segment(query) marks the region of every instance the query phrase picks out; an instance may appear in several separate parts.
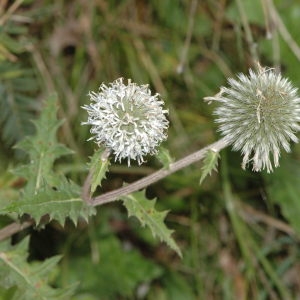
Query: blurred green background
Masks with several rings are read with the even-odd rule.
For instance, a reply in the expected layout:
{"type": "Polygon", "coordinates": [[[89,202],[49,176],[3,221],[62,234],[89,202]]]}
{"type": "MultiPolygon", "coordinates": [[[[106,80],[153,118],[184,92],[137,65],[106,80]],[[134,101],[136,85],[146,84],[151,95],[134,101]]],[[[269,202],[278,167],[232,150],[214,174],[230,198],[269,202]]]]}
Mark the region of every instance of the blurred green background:
{"type": "MultiPolygon", "coordinates": [[[[174,158],[178,159],[219,139],[213,115],[214,104],[209,105],[203,101],[203,97],[216,94],[227,79],[240,72],[246,72],[259,61],[264,66],[277,68],[296,85],[300,87],[300,35],[300,2],[296,0],[113,0],[59,0],[15,1],[1,0],[0,5],[0,169],[0,198],[14,199],[16,191],[22,180],[11,175],[9,169],[27,158],[12,147],[15,143],[34,131],[31,121],[39,116],[45,97],[56,92],[59,99],[59,117],[66,120],[59,132],[59,141],[74,150],[74,155],[57,161],[57,169],[82,186],[87,173],[86,162],[97,146],[89,141],[89,127],[80,125],[88,116],[81,106],[89,102],[88,91],[96,91],[102,82],[110,82],[120,77],[129,78],[140,84],[149,84],[152,90],[161,94],[169,111],[170,126],[168,140],[164,144],[174,158]]],[[[183,253],[182,260],[165,245],[154,239],[149,231],[141,227],[135,219],[128,218],[125,209],[118,202],[101,206],[89,225],[82,223],[76,228],[69,222],[64,228],[53,222],[40,231],[30,229],[30,260],[41,260],[60,253],[64,257],[53,275],[53,285],[65,286],[73,282],[80,283],[72,300],[116,299],[300,299],[300,250],[299,246],[300,222],[300,145],[293,145],[293,153],[282,153],[281,166],[271,174],[243,171],[240,166],[241,155],[228,149],[222,151],[219,169],[200,186],[201,162],[148,187],[148,197],[157,197],[159,210],[170,210],[167,219],[168,226],[175,230],[174,236],[183,253]]],[[[119,187],[123,181],[131,182],[161,167],[159,162],[149,156],[148,162],[140,167],[134,164],[129,170],[126,165],[113,164],[100,193],[119,187]]],[[[1,217],[0,223],[3,227],[12,221],[1,217]]],[[[22,237],[26,233],[20,233],[15,239],[22,237]]]]}

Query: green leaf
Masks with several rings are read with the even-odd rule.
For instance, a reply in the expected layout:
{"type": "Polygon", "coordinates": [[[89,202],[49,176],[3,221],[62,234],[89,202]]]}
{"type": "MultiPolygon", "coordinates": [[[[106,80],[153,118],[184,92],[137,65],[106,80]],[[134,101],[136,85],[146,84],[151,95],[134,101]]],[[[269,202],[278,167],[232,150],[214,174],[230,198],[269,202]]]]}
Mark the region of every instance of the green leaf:
{"type": "Polygon", "coordinates": [[[60,183],[53,169],[54,161],[61,156],[74,153],[63,145],[57,142],[56,132],[62,123],[62,121],[58,121],[56,117],[57,109],[57,100],[56,96],[50,96],[47,100],[39,119],[34,122],[36,129],[36,134],[32,136],[28,136],[18,143],[15,147],[20,149],[28,153],[30,163],[22,166],[14,170],[14,173],[27,179],[27,184],[24,192],[30,194],[36,194],[39,188],[41,188],[44,182],[53,187],[60,183]]]}
{"type": "Polygon", "coordinates": [[[201,169],[202,171],[202,172],[199,185],[200,184],[201,185],[204,179],[209,175],[211,175],[212,171],[217,171],[218,162],[219,156],[220,158],[219,152],[216,152],[212,150],[208,150],[205,155],[205,157],[203,161],[203,165],[201,169]]]}
{"type": "Polygon", "coordinates": [[[74,223],[76,225],[79,217],[81,217],[88,222],[88,217],[96,213],[95,208],[86,204],[82,200],[80,196],[80,188],[73,183],[68,181],[64,178],[61,178],[61,184],[54,189],[46,186],[33,195],[25,195],[20,201],[15,201],[9,205],[1,209],[1,214],[16,213],[19,215],[28,214],[35,220],[38,225],[44,215],[48,215],[50,220],[55,219],[63,226],[67,217],[69,217],[74,223]]]}
{"type": "Polygon", "coordinates": [[[171,157],[171,156],[168,149],[164,148],[165,147],[160,147],[159,151],[156,157],[158,158],[158,159],[162,164],[164,168],[168,169],[170,164],[175,160],[171,157]]]}
{"type": "Polygon", "coordinates": [[[180,248],[177,245],[171,235],[174,231],[167,228],[164,222],[165,217],[168,212],[166,211],[158,212],[155,208],[156,199],[148,200],[145,196],[145,191],[141,191],[122,197],[124,204],[127,209],[129,217],[134,216],[139,220],[142,226],[148,226],[150,229],[154,237],[158,237],[162,241],[163,241],[181,257],[182,256],[180,248]]]}
{"type": "Polygon", "coordinates": [[[75,287],[73,286],[66,289],[56,289],[50,286],[48,282],[53,270],[60,259],[60,256],[55,256],[46,260],[42,263],[38,262],[28,263],[27,258],[28,254],[27,251],[29,239],[27,238],[15,246],[11,246],[9,242],[2,242],[0,246],[0,285],[8,290],[14,287],[12,299],[25,300],[30,300],[34,299],[39,300],[60,300],[68,299],[73,292],[75,287]]]}
{"type": "Polygon", "coordinates": [[[91,174],[91,193],[94,193],[97,187],[97,186],[101,186],[101,181],[107,177],[105,175],[108,170],[110,163],[109,159],[106,154],[105,149],[99,149],[99,150],[95,152],[90,161],[89,166],[91,174]]]}
{"type": "Polygon", "coordinates": [[[57,105],[56,97],[50,97],[46,102],[39,119],[34,122],[36,129],[36,134],[32,136],[27,137],[17,144],[17,147],[28,153],[30,162],[14,170],[15,174],[23,178],[28,182],[20,194],[20,199],[6,205],[1,209],[0,214],[15,213],[19,215],[30,214],[38,224],[44,215],[49,215],[50,219],[55,219],[63,225],[67,216],[76,224],[79,217],[83,217],[86,221],[88,216],[95,213],[95,209],[85,203],[81,198],[81,193],[80,188],[73,183],[67,180],[64,176],[57,174],[53,168],[54,163],[57,158],[72,153],[68,148],[57,142],[56,131],[62,122],[56,119],[57,105]]]}

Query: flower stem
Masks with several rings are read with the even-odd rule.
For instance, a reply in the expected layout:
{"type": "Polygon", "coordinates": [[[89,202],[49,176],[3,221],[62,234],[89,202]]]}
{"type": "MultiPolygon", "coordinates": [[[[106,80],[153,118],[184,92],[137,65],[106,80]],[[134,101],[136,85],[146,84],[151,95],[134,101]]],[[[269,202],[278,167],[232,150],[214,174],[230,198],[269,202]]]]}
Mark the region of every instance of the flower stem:
{"type": "Polygon", "coordinates": [[[202,159],[207,151],[210,150],[218,152],[227,146],[228,144],[224,139],[220,139],[220,140],[201,149],[169,165],[169,168],[163,168],[139,180],[128,185],[124,186],[120,188],[91,199],[91,205],[96,206],[115,201],[121,197],[144,188],[166,177],[171,174],[192,164],[202,159]]]}
{"type": "MultiPolygon", "coordinates": [[[[82,195],[84,199],[89,205],[96,206],[115,201],[121,197],[146,187],[163,178],[189,165],[202,159],[207,151],[210,150],[217,152],[219,152],[229,144],[223,139],[220,140],[201,149],[171,164],[168,169],[161,169],[133,183],[118,189],[111,192],[106,193],[94,198],[90,199],[89,191],[89,187],[91,180],[91,174],[89,173],[86,180],[84,184],[83,191],[82,195]]],[[[21,224],[17,222],[12,223],[0,230],[0,241],[1,241],[13,235],[34,224],[34,221],[31,219],[21,224]]]]}
{"type": "Polygon", "coordinates": [[[10,224],[0,230],[0,241],[1,241],[12,236],[13,235],[31,226],[35,223],[34,222],[33,218],[22,223],[16,222],[10,224]]]}

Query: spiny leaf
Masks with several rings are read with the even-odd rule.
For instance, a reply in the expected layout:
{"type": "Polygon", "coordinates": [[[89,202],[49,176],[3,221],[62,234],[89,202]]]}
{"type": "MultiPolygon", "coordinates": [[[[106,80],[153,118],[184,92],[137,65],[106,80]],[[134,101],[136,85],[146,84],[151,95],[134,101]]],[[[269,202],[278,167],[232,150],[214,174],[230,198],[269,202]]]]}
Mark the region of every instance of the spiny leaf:
{"type": "Polygon", "coordinates": [[[164,222],[165,217],[168,212],[166,211],[158,212],[155,208],[156,199],[148,200],[145,195],[145,191],[141,191],[122,197],[125,207],[127,208],[129,217],[134,215],[140,221],[142,226],[148,226],[150,229],[154,237],[158,237],[162,241],[166,242],[168,246],[174,250],[181,257],[182,255],[180,250],[171,235],[174,231],[167,228],[164,222]]]}
{"type": "Polygon", "coordinates": [[[56,95],[48,98],[39,119],[34,122],[36,129],[36,134],[32,136],[27,136],[15,146],[23,150],[29,154],[30,163],[22,166],[14,170],[14,173],[27,179],[27,184],[25,190],[28,194],[35,194],[42,185],[43,181],[47,182],[51,186],[55,186],[59,183],[56,175],[53,171],[53,164],[56,159],[64,155],[72,154],[73,152],[61,144],[57,142],[56,135],[57,128],[62,124],[62,121],[58,121],[56,117],[57,109],[57,102],[56,95]]]}
{"type": "Polygon", "coordinates": [[[87,220],[88,216],[96,212],[92,207],[88,207],[82,200],[80,196],[81,192],[79,187],[69,181],[64,176],[56,174],[53,169],[53,165],[56,159],[64,155],[72,153],[68,148],[57,142],[56,135],[56,131],[62,122],[56,119],[57,105],[56,97],[50,97],[46,102],[39,119],[34,122],[36,129],[36,134],[32,136],[27,137],[18,143],[17,147],[27,152],[29,156],[30,163],[22,166],[14,170],[15,174],[26,179],[27,183],[23,190],[21,191],[19,200],[10,203],[1,210],[0,214],[11,213],[16,213],[19,215],[28,214],[35,219],[38,224],[43,215],[49,215],[51,219],[56,219],[63,225],[66,218],[70,217],[76,225],[79,216],[87,220]]]}
{"type": "Polygon", "coordinates": [[[88,206],[80,197],[80,188],[73,183],[68,181],[64,178],[60,178],[61,184],[54,189],[46,185],[44,188],[40,188],[36,194],[32,195],[25,195],[20,201],[15,201],[9,205],[1,209],[0,214],[17,213],[18,215],[29,214],[36,222],[38,224],[44,215],[49,215],[50,220],[55,219],[63,226],[67,217],[69,217],[74,223],[76,225],[79,217],[81,217],[87,221],[89,216],[95,214],[95,210],[92,206],[88,206]]]}
{"type": "Polygon", "coordinates": [[[205,157],[203,161],[202,173],[201,175],[200,182],[199,184],[201,185],[204,179],[209,175],[211,175],[212,170],[217,171],[218,162],[219,156],[220,158],[219,152],[214,151],[212,150],[208,150],[205,155],[205,157]]]}
{"type": "Polygon", "coordinates": [[[91,182],[91,193],[93,194],[98,186],[102,186],[101,185],[102,180],[106,178],[106,173],[110,164],[109,158],[108,158],[104,149],[100,149],[94,153],[89,164],[90,171],[92,175],[91,182]]]}
{"type": "Polygon", "coordinates": [[[170,155],[169,150],[163,147],[160,147],[159,151],[156,157],[157,157],[159,161],[163,164],[163,167],[167,169],[172,162],[173,162],[173,158],[170,155]]]}
{"type": "Polygon", "coordinates": [[[0,285],[7,289],[13,287],[17,287],[13,295],[13,299],[24,300],[30,300],[34,299],[39,300],[64,300],[69,298],[73,292],[75,287],[73,286],[66,289],[55,289],[48,284],[49,276],[57,264],[60,259],[60,256],[55,256],[40,263],[41,262],[28,263],[27,258],[28,254],[27,251],[29,239],[27,238],[15,246],[11,246],[9,242],[2,242],[0,246],[0,285]]]}

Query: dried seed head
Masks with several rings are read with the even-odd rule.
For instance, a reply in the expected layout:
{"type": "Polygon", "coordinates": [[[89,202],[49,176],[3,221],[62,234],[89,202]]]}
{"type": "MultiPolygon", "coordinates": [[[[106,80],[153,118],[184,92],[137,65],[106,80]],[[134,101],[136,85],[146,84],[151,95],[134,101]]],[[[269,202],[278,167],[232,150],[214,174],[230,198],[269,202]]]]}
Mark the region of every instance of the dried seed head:
{"type": "Polygon", "coordinates": [[[137,160],[140,165],[144,161],[143,157],[148,154],[152,155],[156,153],[156,149],[161,142],[167,138],[166,130],[169,124],[166,117],[167,111],[162,108],[164,103],[160,98],[159,94],[152,95],[147,85],[138,85],[128,80],[127,85],[123,83],[123,79],[119,78],[109,85],[101,84],[98,92],[90,92],[89,94],[92,104],[83,106],[88,113],[88,121],[83,123],[92,126],[90,131],[94,136],[90,139],[94,139],[99,145],[102,144],[115,155],[115,160],[127,159],[129,166],[131,159],[137,160]]]}
{"type": "Polygon", "coordinates": [[[298,139],[295,134],[300,128],[298,123],[300,120],[300,99],[297,94],[297,89],[293,87],[290,82],[272,69],[261,68],[260,65],[257,71],[250,70],[249,75],[239,74],[237,79],[228,79],[229,87],[222,87],[220,92],[215,96],[205,98],[209,101],[220,101],[220,106],[214,111],[217,117],[216,122],[219,123],[219,130],[228,142],[233,145],[233,150],[241,150],[243,155],[243,160],[242,167],[245,168],[248,163],[252,162],[254,172],[266,169],[268,173],[273,171],[270,155],[276,168],[279,164],[280,150],[282,146],[287,152],[291,151],[289,141],[298,142],[298,139]]]}

